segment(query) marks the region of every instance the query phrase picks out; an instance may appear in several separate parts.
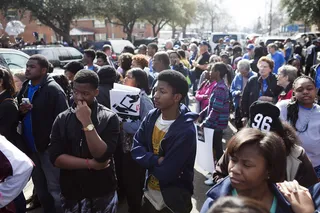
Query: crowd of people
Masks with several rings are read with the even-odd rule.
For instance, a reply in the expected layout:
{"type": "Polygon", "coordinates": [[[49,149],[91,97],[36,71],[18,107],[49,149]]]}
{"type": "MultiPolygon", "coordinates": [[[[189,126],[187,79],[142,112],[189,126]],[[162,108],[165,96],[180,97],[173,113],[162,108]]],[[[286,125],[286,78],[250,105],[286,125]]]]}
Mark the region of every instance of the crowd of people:
{"type": "Polygon", "coordinates": [[[0,67],[0,162],[0,212],[26,212],[26,203],[30,203],[29,210],[41,204],[44,213],[77,212],[85,213],[92,212],[115,213],[119,204],[126,199],[129,213],[189,213],[193,207],[191,200],[194,189],[194,169],[196,154],[198,129],[210,128],[214,130],[212,143],[213,161],[215,166],[204,183],[211,186],[200,213],[235,212],[310,213],[320,209],[319,191],[320,163],[320,121],[320,107],[317,102],[318,90],[316,61],[309,61],[319,50],[320,40],[315,41],[304,61],[288,39],[284,44],[278,43],[242,46],[237,42],[227,38],[210,53],[210,45],[205,41],[179,47],[168,40],[164,51],[158,51],[158,44],[140,45],[137,55],[132,47],[125,47],[117,62],[112,59],[112,47],[106,44],[101,51],[85,50],[83,62],[71,62],[64,66],[65,75],[52,75],[53,67],[43,55],[34,55],[29,58],[25,72],[13,74],[4,67],[0,67]],[[110,95],[115,83],[140,89],[139,119],[132,122],[122,121],[112,109],[110,95]],[[225,151],[221,140],[231,120],[238,132],[228,141],[225,151]],[[34,186],[33,196],[26,201],[22,191],[31,175],[34,186]],[[195,101],[197,106],[195,111],[189,109],[191,101],[195,101]]]}

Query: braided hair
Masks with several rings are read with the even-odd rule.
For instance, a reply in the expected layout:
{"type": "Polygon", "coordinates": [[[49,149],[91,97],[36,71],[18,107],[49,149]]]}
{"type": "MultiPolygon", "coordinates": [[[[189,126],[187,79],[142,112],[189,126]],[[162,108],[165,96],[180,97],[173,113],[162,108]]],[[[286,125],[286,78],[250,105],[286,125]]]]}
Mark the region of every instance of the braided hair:
{"type": "MultiPolygon", "coordinates": [[[[297,131],[296,125],[298,118],[299,109],[299,105],[298,101],[294,95],[293,95],[287,106],[287,120],[295,129],[297,131]]],[[[315,86],[315,82],[311,77],[305,75],[297,77],[293,83],[293,89],[296,89],[296,83],[301,79],[306,79],[310,80],[315,86]]]]}

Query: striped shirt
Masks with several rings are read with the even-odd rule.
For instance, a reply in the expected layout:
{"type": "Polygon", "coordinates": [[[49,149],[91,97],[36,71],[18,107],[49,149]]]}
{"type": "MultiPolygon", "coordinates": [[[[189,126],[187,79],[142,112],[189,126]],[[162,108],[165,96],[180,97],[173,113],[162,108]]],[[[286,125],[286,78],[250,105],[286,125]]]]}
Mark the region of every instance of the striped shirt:
{"type": "Polygon", "coordinates": [[[212,93],[210,97],[210,101],[208,107],[200,114],[205,113],[207,113],[204,122],[204,127],[222,130],[227,128],[228,124],[229,114],[230,104],[229,91],[227,86],[223,80],[220,80],[214,87],[212,91],[212,93]]]}

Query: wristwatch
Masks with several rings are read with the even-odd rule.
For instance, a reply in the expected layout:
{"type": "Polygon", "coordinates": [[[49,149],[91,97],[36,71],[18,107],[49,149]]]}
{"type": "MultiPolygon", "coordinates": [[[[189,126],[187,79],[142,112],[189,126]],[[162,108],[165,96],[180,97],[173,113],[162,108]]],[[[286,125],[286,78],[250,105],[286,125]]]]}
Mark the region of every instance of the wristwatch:
{"type": "Polygon", "coordinates": [[[95,128],[93,124],[89,124],[88,126],[83,128],[83,130],[88,132],[93,130],[95,128]]]}

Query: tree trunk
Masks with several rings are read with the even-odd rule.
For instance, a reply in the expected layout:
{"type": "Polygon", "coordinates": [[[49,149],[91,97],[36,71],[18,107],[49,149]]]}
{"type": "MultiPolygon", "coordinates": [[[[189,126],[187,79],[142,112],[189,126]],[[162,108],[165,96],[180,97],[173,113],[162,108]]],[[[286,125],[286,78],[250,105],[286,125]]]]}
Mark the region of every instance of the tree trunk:
{"type": "Polygon", "coordinates": [[[153,36],[156,37],[157,37],[159,31],[157,29],[157,25],[155,24],[152,25],[153,32],[153,36]]]}
{"type": "Polygon", "coordinates": [[[211,32],[214,32],[214,17],[211,17],[211,32]]]}
{"type": "Polygon", "coordinates": [[[172,34],[171,38],[174,39],[175,38],[176,30],[176,26],[172,26],[172,34]]]}
{"type": "Polygon", "coordinates": [[[186,38],[187,25],[185,23],[184,26],[182,28],[183,38],[186,38]]]}

